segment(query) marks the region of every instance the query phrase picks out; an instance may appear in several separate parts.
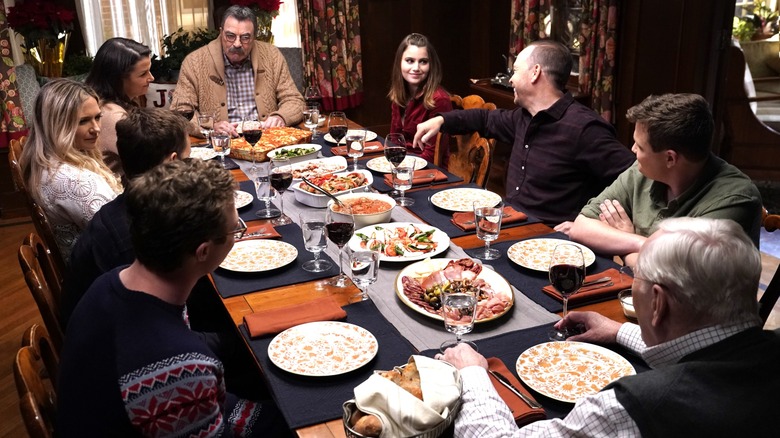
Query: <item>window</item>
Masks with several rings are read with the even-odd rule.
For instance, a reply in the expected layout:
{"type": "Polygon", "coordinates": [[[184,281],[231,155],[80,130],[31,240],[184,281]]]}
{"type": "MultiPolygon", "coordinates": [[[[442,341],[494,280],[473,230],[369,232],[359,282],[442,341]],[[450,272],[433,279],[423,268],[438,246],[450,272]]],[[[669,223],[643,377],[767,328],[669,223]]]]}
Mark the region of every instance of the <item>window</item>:
{"type": "Polygon", "coordinates": [[[583,8],[580,0],[555,0],[550,8],[550,14],[546,16],[544,20],[546,32],[553,40],[559,41],[566,45],[571,51],[573,60],[572,74],[575,75],[579,74],[580,42],[578,38],[582,16],[583,8]]]}

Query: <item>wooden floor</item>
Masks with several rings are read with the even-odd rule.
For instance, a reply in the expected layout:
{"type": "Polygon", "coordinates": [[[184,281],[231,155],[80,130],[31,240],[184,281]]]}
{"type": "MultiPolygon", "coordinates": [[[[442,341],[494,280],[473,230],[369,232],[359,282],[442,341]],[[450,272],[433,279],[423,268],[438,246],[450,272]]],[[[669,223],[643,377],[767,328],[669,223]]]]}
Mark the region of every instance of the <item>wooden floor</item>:
{"type": "MultiPolygon", "coordinates": [[[[41,317],[22,277],[17,257],[17,250],[26,235],[35,230],[30,222],[0,223],[0,286],[0,348],[0,437],[28,437],[22,422],[18,407],[18,399],[13,377],[12,364],[22,338],[23,332],[33,323],[41,323],[41,317]]],[[[779,259],[762,253],[763,268],[762,283],[767,284],[778,265],[779,259]]],[[[780,303],[774,309],[766,328],[780,328],[780,303]]]]}

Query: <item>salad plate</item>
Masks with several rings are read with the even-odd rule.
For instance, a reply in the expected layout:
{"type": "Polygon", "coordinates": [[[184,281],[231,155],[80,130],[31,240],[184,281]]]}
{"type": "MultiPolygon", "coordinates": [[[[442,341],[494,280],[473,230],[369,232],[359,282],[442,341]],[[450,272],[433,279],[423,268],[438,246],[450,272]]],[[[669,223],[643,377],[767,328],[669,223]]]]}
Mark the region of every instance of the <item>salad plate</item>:
{"type": "Polygon", "coordinates": [[[399,222],[370,225],[356,230],[352,238],[347,244],[352,251],[359,251],[368,249],[378,251],[380,255],[380,261],[399,262],[416,261],[435,256],[444,252],[449,248],[450,240],[447,234],[435,227],[417,223],[399,222]]]}

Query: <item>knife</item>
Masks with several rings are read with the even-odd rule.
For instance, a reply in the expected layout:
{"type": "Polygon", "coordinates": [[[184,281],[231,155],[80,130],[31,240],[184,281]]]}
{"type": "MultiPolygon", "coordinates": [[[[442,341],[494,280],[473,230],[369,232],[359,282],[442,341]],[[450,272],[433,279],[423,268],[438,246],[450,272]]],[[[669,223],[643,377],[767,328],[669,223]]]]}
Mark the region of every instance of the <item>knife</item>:
{"type": "Polygon", "coordinates": [[[537,409],[542,409],[541,405],[518,390],[508,379],[498,372],[493,370],[489,370],[487,371],[503,385],[516,395],[528,405],[532,408],[537,409]]]}

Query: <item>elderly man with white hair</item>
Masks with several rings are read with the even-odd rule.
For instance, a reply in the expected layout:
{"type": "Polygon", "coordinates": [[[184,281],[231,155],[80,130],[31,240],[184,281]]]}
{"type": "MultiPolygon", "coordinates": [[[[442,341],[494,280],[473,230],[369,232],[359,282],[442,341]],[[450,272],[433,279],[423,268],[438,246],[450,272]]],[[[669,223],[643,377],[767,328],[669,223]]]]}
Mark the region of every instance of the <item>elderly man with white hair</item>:
{"type": "Polygon", "coordinates": [[[464,344],[436,356],[461,369],[464,390],[462,410],[456,421],[456,436],[504,437],[517,436],[776,436],[777,395],[780,390],[780,376],[775,371],[780,360],[780,331],[763,331],[757,311],[756,293],[761,270],[760,254],[737,222],[725,219],[679,218],[664,221],[640,250],[634,278],[633,295],[639,324],[616,322],[594,312],[572,312],[557,324],[558,328],[583,324],[587,330],[569,340],[602,343],[617,343],[642,356],[652,370],[617,380],[598,393],[580,400],[566,418],[540,421],[518,429],[509,410],[492,388],[486,372],[487,363],[483,357],[464,344]]]}

